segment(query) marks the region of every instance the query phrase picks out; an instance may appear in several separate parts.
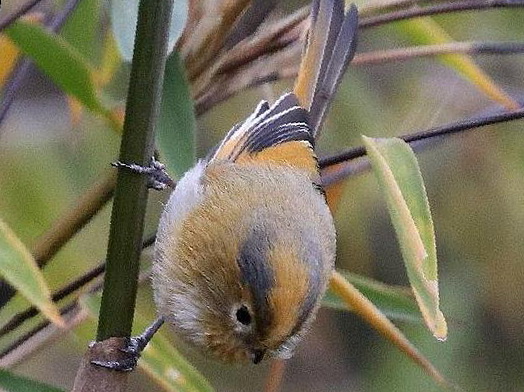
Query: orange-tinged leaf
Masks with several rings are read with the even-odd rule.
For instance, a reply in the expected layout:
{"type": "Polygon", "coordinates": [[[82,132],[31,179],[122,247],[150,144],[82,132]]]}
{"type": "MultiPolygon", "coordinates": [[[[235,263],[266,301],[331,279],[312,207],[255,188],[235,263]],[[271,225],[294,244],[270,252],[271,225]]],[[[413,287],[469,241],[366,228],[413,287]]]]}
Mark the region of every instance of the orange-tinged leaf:
{"type": "Polygon", "coordinates": [[[19,55],[19,51],[10,39],[3,34],[0,34],[0,53],[3,53],[0,57],[0,86],[3,86],[7,78],[11,73],[18,59],[19,55]]]}
{"type": "Polygon", "coordinates": [[[403,334],[380,310],[346,279],[339,272],[335,271],[330,282],[330,289],[336,294],[357,314],[361,317],[376,330],[389,340],[416,363],[424,369],[434,380],[443,385],[449,386],[449,383],[431,363],[431,362],[420,353],[403,334]]]}
{"type": "MultiPolygon", "coordinates": [[[[423,320],[411,289],[409,287],[393,286],[353,273],[343,270],[337,270],[338,273],[364,295],[387,317],[391,320],[396,320],[415,323],[422,325],[423,320]]],[[[340,299],[332,290],[328,290],[322,301],[322,305],[334,309],[341,310],[352,311],[351,307],[340,299]]]]}
{"type": "Polygon", "coordinates": [[[77,126],[80,122],[81,118],[82,118],[83,108],[82,104],[76,99],[73,97],[69,95],[67,95],[67,101],[69,108],[71,123],[73,127],[77,126]]]}
{"type": "Polygon", "coordinates": [[[118,69],[122,62],[122,59],[119,52],[112,32],[108,31],[104,40],[102,58],[100,67],[94,72],[94,76],[96,83],[99,87],[103,87],[109,83],[112,79],[115,73],[118,69]]]}

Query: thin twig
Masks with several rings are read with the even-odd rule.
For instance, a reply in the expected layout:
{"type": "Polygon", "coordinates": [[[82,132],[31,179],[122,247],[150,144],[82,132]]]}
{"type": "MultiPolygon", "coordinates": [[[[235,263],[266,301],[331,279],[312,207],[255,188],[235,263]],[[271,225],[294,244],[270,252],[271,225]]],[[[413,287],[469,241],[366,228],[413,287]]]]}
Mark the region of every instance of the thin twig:
{"type": "MultiPolygon", "coordinates": [[[[67,324],[65,328],[60,328],[46,320],[43,321],[19,338],[8,347],[4,349],[0,353],[0,367],[9,367],[21,361],[30,354],[64,333],[78,325],[88,317],[88,313],[82,310],[78,297],[75,301],[61,308],[60,312],[67,324]]],[[[139,283],[142,284],[148,280],[150,275],[150,270],[144,270],[139,277],[139,283]]],[[[103,284],[99,283],[89,289],[88,294],[93,294],[101,290],[103,284]]]]}
{"type": "Polygon", "coordinates": [[[190,52],[187,56],[183,56],[186,64],[188,79],[191,81],[195,80],[203,72],[209,67],[209,65],[222,49],[231,27],[236,23],[237,19],[244,11],[249,4],[248,0],[240,0],[226,3],[221,8],[219,18],[214,15],[205,15],[201,24],[196,27],[194,31],[195,39],[190,40],[193,45],[190,52]]]}
{"type": "Polygon", "coordinates": [[[359,6],[359,14],[363,17],[374,13],[390,11],[390,10],[408,8],[421,3],[425,1],[409,0],[376,0],[374,1],[370,1],[363,5],[359,6]]]}
{"type": "Polygon", "coordinates": [[[299,40],[301,36],[308,25],[303,23],[305,18],[309,13],[308,8],[303,8],[290,16],[269,26],[265,26],[264,31],[254,37],[250,40],[239,44],[235,47],[230,49],[224,57],[218,63],[214,72],[219,75],[236,72],[244,66],[258,59],[279,51],[299,40]]]}
{"type": "MultiPolygon", "coordinates": [[[[83,287],[101,275],[105,270],[105,262],[100,264],[63,288],[59,290],[52,295],[52,299],[55,303],[59,301],[75,291],[83,287]]],[[[13,331],[25,322],[39,314],[39,310],[33,306],[15,315],[0,329],[0,337],[2,337],[13,331]]]]}
{"type": "Polygon", "coordinates": [[[15,69],[11,75],[11,77],[5,86],[4,90],[3,99],[0,105],[0,125],[3,123],[10,108],[15,99],[17,94],[30,70],[34,68],[31,60],[23,56],[23,58],[19,60],[15,69]]]}
{"type": "Polygon", "coordinates": [[[496,8],[503,8],[524,7],[524,0],[458,0],[447,3],[424,7],[418,7],[404,10],[396,11],[384,14],[360,19],[359,28],[366,28],[373,27],[397,21],[420,17],[456,12],[469,11],[475,10],[477,11],[496,8]]]}
{"type": "MultiPolygon", "coordinates": [[[[49,339],[56,335],[56,332],[64,330],[57,327],[46,319],[38,324],[33,328],[19,337],[8,346],[1,351],[0,356],[0,365],[4,367],[10,366],[18,361],[10,356],[15,351],[21,350],[16,357],[22,357],[28,355],[33,352],[36,348],[49,341],[49,339]],[[32,344],[28,346],[25,345],[31,338],[32,344]],[[34,340],[37,335],[39,336],[38,343],[34,340]],[[47,327],[52,328],[46,332],[47,327]]],[[[61,308],[60,313],[66,320],[66,324],[65,329],[70,329],[71,325],[70,321],[77,314],[79,309],[76,303],[71,303],[61,308]]]]}
{"type": "MultiPolygon", "coordinates": [[[[229,73],[225,75],[216,75],[211,86],[205,86],[204,93],[196,97],[195,106],[197,115],[201,115],[214,106],[242,90],[255,87],[261,84],[291,78],[295,78],[298,70],[298,64],[286,68],[280,65],[282,54],[290,58],[299,56],[302,49],[297,40],[298,36],[293,40],[281,42],[282,46],[270,57],[259,49],[259,53],[255,54],[250,51],[255,49],[250,47],[234,52],[232,57],[228,57],[219,68],[220,73],[229,73]],[[240,70],[234,68],[240,66],[240,70]]],[[[358,66],[408,60],[413,58],[454,53],[463,53],[473,55],[515,55],[524,53],[524,44],[519,42],[453,42],[444,44],[417,46],[398,49],[385,50],[361,53],[357,54],[352,61],[352,66],[358,66]]]]}
{"type": "Polygon", "coordinates": [[[41,2],[43,0],[31,0],[29,1],[28,1],[17,10],[0,21],[0,32],[7,28],[9,26],[18,19],[24,15],[37,5],[37,4],[41,2]]]}
{"type": "Polygon", "coordinates": [[[270,366],[268,375],[266,379],[266,384],[263,392],[278,392],[281,388],[282,382],[286,367],[286,363],[285,360],[279,359],[273,359],[270,366]]]}
{"type": "MultiPolygon", "coordinates": [[[[453,134],[478,128],[483,126],[516,120],[524,118],[524,108],[518,110],[509,112],[499,113],[483,117],[476,118],[472,118],[418,132],[398,137],[409,143],[411,143],[432,138],[453,134]]],[[[326,157],[319,159],[319,166],[323,168],[364,156],[366,152],[364,147],[360,146],[326,157]]]]}
{"type": "Polygon", "coordinates": [[[246,38],[252,35],[274,9],[276,1],[274,0],[254,0],[239,18],[233,27],[229,32],[224,42],[223,49],[227,50],[233,47],[246,38]]]}
{"type": "Polygon", "coordinates": [[[419,57],[434,56],[436,55],[462,53],[472,55],[503,55],[524,54],[524,43],[518,42],[452,42],[443,44],[417,46],[398,49],[382,50],[357,54],[352,61],[352,66],[357,66],[373,64],[380,64],[388,62],[403,61],[419,57]]]}

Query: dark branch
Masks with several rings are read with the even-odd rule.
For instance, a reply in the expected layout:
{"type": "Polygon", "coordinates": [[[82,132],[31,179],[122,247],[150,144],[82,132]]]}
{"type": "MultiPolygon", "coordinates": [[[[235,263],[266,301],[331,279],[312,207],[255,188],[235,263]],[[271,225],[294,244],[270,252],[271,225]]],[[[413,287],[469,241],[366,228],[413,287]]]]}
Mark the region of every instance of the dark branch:
{"type": "Polygon", "coordinates": [[[43,0],[30,0],[17,10],[0,21],[0,32],[2,31],[9,26],[18,19],[28,12],[39,3],[43,0]]]}
{"type": "MultiPolygon", "coordinates": [[[[405,141],[411,143],[432,138],[453,134],[478,128],[483,126],[516,120],[524,118],[524,108],[515,111],[507,112],[476,118],[472,118],[438,127],[398,137],[405,141]]],[[[319,161],[320,168],[324,168],[361,157],[366,155],[365,147],[355,147],[334,155],[322,158],[319,161]]]]}
{"type": "Polygon", "coordinates": [[[373,27],[397,21],[409,19],[418,17],[435,15],[456,12],[491,9],[496,8],[503,8],[524,7],[524,0],[519,0],[460,0],[447,3],[424,7],[419,7],[407,9],[361,19],[358,27],[365,28],[373,27]]]}
{"type": "MultiPolygon", "coordinates": [[[[48,320],[44,320],[38,324],[33,328],[29,331],[25,333],[5,348],[0,352],[0,359],[2,359],[11,353],[30,339],[36,335],[45,328],[51,324],[48,320]]],[[[60,309],[60,313],[63,317],[67,313],[71,312],[78,308],[78,304],[75,302],[67,305],[60,309]]]]}
{"type": "Polygon", "coordinates": [[[472,55],[511,55],[524,53],[524,43],[518,42],[451,42],[443,44],[417,46],[395,49],[383,50],[360,53],[356,55],[352,62],[353,66],[357,65],[382,64],[388,62],[403,61],[419,57],[436,56],[436,55],[462,53],[472,55]]]}

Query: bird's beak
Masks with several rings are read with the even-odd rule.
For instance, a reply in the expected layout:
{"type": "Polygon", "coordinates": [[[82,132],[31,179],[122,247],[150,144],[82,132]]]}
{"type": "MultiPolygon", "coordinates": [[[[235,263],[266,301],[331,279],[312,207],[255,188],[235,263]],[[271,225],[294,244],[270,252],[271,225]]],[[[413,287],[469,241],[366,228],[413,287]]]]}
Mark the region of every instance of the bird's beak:
{"type": "Polygon", "coordinates": [[[260,363],[263,359],[265,355],[266,351],[266,349],[254,349],[253,351],[252,349],[251,355],[253,363],[256,364],[260,363]]]}

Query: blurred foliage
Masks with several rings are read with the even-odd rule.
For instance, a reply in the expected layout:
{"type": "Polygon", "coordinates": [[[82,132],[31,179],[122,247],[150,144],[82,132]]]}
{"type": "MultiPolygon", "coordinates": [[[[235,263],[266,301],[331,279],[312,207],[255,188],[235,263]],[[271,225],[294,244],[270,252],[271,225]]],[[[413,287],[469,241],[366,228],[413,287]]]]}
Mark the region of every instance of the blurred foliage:
{"type": "Polygon", "coordinates": [[[47,385],[33,381],[23,377],[17,376],[5,370],[0,370],[0,385],[5,391],[10,392],[24,391],[43,392],[61,392],[62,390],[57,388],[51,387],[47,385]]]}
{"type": "MultiPolygon", "coordinates": [[[[524,141],[521,122],[487,127],[464,134],[414,146],[426,184],[436,232],[442,310],[448,318],[449,337],[446,343],[437,343],[420,324],[400,323],[400,328],[444,374],[467,390],[516,391],[524,389],[523,361],[524,343],[524,262],[524,141]]],[[[86,110],[73,118],[68,101],[44,74],[34,70],[25,80],[5,121],[0,126],[0,216],[28,247],[104,173],[118,154],[119,138],[106,121],[86,110]]],[[[405,62],[353,68],[344,79],[318,148],[326,155],[360,143],[360,134],[376,137],[396,136],[501,108],[433,57],[405,62]]],[[[391,391],[438,391],[432,380],[353,315],[322,308],[314,327],[290,362],[284,380],[284,391],[391,391]]],[[[338,233],[338,266],[387,283],[407,285],[407,277],[386,208],[373,175],[365,174],[348,179],[335,217],[338,233]]],[[[129,66],[114,63],[114,47],[107,35],[107,11],[100,0],[83,0],[60,35],[101,73],[105,69],[104,102],[117,111],[124,101],[129,66]]],[[[52,290],[96,265],[105,255],[109,216],[109,205],[58,253],[43,272],[52,290]]],[[[456,40],[524,40],[523,10],[513,9],[458,14],[433,18],[456,40]]],[[[203,156],[233,124],[247,115],[260,98],[272,98],[292,86],[289,80],[240,93],[198,119],[197,156],[203,156]]],[[[85,342],[69,333],[60,341],[43,349],[15,367],[14,372],[64,388],[70,388],[85,342]]],[[[261,390],[268,365],[237,367],[216,363],[190,351],[179,341],[176,345],[219,391],[261,390]]],[[[505,91],[522,102],[524,84],[521,77],[524,60],[518,56],[484,56],[474,60],[505,91]]],[[[408,45],[403,31],[394,24],[361,32],[359,51],[408,45]]],[[[166,193],[151,195],[145,233],[154,232],[166,193]]],[[[142,285],[139,295],[139,311],[153,319],[151,292],[148,285],[142,285]]],[[[28,304],[18,295],[0,314],[3,321],[28,304]]],[[[156,389],[142,372],[132,378],[136,391],[156,389]]],[[[10,335],[0,341],[0,349],[8,346],[15,336],[10,335]]],[[[12,0],[2,12],[12,10],[20,1],[12,0]]],[[[17,335],[35,325],[39,319],[25,325],[17,335]]],[[[77,328],[94,337],[85,323],[77,328]]],[[[288,2],[285,7],[295,7],[299,2],[288,2]]],[[[48,2],[37,9],[46,10],[48,2]]]]}

